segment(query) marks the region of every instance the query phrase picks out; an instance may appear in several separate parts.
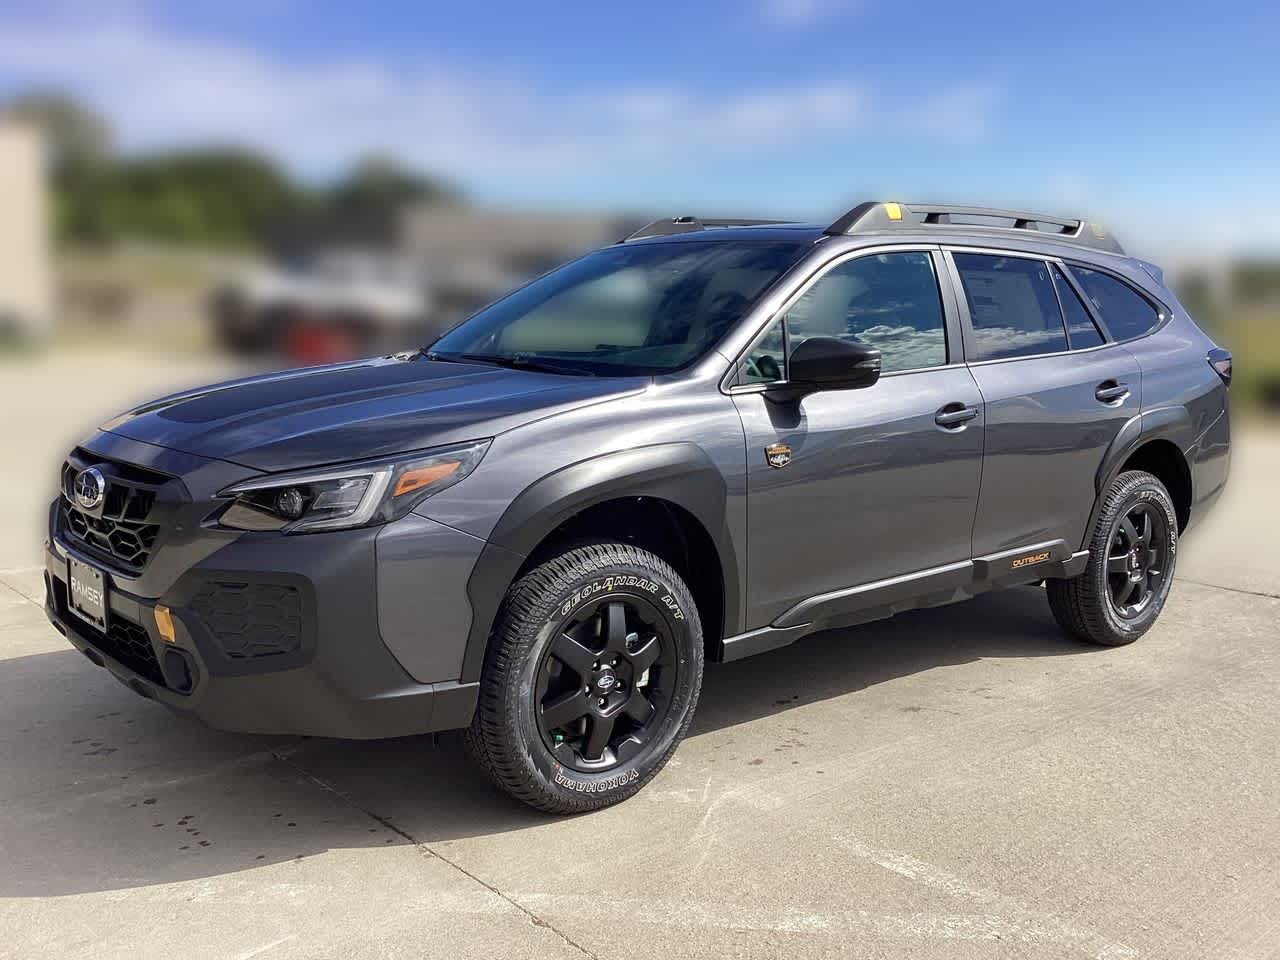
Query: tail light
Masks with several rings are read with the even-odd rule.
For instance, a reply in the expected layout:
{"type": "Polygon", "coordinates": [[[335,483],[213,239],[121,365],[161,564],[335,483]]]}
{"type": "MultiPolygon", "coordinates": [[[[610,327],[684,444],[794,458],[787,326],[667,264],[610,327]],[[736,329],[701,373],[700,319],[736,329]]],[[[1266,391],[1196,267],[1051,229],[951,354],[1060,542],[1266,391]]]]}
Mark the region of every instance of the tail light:
{"type": "Polygon", "coordinates": [[[1232,377],[1232,356],[1227,350],[1216,348],[1208,352],[1208,362],[1226,385],[1230,385],[1232,377]]]}

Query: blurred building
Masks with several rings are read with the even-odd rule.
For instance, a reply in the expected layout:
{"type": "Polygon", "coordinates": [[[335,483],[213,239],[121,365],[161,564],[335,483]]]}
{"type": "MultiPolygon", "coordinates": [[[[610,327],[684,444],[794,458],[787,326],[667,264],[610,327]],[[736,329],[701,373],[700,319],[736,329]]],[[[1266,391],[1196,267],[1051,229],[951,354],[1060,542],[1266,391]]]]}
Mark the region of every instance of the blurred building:
{"type": "Polygon", "coordinates": [[[15,122],[0,121],[0,268],[0,336],[44,336],[50,331],[53,321],[47,192],[42,138],[35,130],[15,122]]]}
{"type": "Polygon", "coordinates": [[[425,205],[405,212],[401,225],[400,244],[403,254],[421,266],[434,303],[432,327],[441,330],[524,282],[590,250],[617,241],[645,222],[645,218],[621,215],[480,209],[458,206],[425,205]]]}

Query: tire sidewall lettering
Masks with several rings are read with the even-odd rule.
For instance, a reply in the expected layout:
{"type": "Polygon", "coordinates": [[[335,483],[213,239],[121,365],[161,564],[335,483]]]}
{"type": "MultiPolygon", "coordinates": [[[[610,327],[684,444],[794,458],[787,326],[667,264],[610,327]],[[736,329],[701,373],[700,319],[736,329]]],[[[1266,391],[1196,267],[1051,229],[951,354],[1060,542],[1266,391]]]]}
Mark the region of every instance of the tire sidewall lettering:
{"type": "Polygon", "coordinates": [[[643,591],[656,596],[676,620],[684,621],[686,615],[670,589],[657,581],[645,577],[629,575],[615,575],[594,579],[575,589],[560,602],[559,609],[561,616],[568,616],[575,607],[597,595],[628,589],[643,591]]]}
{"type": "MultiPolygon", "coordinates": [[[[1105,617],[1115,630],[1125,634],[1143,633],[1158,616],[1171,589],[1177,550],[1177,518],[1169,499],[1159,490],[1148,486],[1137,490],[1119,505],[1111,524],[1112,530],[1132,507],[1143,502],[1157,506],[1165,520],[1166,528],[1165,544],[1169,557],[1169,573],[1162,582],[1154,603],[1136,620],[1125,620],[1118,616],[1108,602],[1104,607],[1105,617]]],[[[1109,592],[1105,564],[1100,567],[1102,595],[1106,596],[1109,592]]]]}
{"type": "Polygon", "coordinates": [[[611,775],[607,775],[593,780],[580,779],[578,775],[569,773],[560,764],[555,764],[552,779],[555,784],[564,788],[578,793],[589,794],[605,793],[628,786],[640,778],[640,771],[634,767],[611,775]]]}

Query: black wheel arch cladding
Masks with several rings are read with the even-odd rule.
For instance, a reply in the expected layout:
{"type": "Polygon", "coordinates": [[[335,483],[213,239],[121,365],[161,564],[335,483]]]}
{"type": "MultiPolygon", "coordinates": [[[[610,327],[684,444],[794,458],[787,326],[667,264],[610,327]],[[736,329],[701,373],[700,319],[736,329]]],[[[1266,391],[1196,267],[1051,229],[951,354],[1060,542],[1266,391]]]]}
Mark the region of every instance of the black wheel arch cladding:
{"type": "Polygon", "coordinates": [[[1086,548],[1102,511],[1107,493],[1118,476],[1127,469],[1144,469],[1159,478],[1173,499],[1178,514],[1179,530],[1187,525],[1190,507],[1194,500],[1194,475],[1189,464],[1189,452],[1195,444],[1194,427],[1184,407],[1167,407],[1144,413],[1131,419],[1120,431],[1106,452],[1095,476],[1096,497],[1080,548],[1086,548]],[[1171,480],[1152,469],[1148,463],[1130,464],[1133,459],[1154,444],[1174,447],[1181,461],[1178,467],[1179,481],[1171,484],[1171,480]],[[1186,491],[1177,489],[1178,482],[1186,483],[1186,491]]]}
{"type": "Polygon", "coordinates": [[[727,490],[725,479],[708,455],[694,443],[677,441],[613,452],[569,465],[534,482],[512,501],[494,528],[470,578],[466,592],[474,614],[464,656],[462,680],[479,679],[488,640],[504,596],[524,564],[544,540],[581,511],[613,499],[641,496],[669,502],[684,509],[704,527],[719,555],[723,585],[723,630],[733,633],[741,616],[739,562],[726,521],[727,490]]]}

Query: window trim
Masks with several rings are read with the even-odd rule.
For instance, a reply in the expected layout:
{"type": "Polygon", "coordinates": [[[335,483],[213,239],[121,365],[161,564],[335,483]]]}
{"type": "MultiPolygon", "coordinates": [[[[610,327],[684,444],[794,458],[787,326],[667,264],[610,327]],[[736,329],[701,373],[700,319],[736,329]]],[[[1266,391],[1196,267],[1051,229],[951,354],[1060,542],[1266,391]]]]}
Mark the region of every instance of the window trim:
{"type": "MultiPolygon", "coordinates": [[[[942,310],[944,341],[947,351],[947,360],[945,364],[913,368],[882,373],[880,379],[897,376],[947,369],[965,365],[965,347],[962,336],[959,308],[955,301],[956,292],[948,276],[943,276],[947,267],[941,245],[926,243],[900,243],[857,248],[845,251],[818,265],[782,302],[745,346],[732,360],[720,383],[720,392],[731,395],[760,393],[788,385],[789,379],[757,383],[738,383],[738,376],[746,357],[807,291],[832,270],[848,262],[865,257],[896,253],[924,253],[929,254],[942,310]]],[[[789,330],[784,323],[784,352],[789,360],[789,330]]]]}
{"type": "Polygon", "coordinates": [[[1060,309],[1068,342],[1068,352],[1077,353],[1101,346],[1106,346],[1110,339],[1109,331],[1103,327],[1081,291],[1076,288],[1075,279],[1069,276],[1063,265],[1055,260],[1048,260],[1050,267],[1050,277],[1060,309]],[[1055,270],[1059,274],[1083,310],[1096,331],[1102,339],[1102,343],[1089,347],[1074,347],[1071,333],[1070,322],[1066,316],[1065,306],[1058,282],[1054,276],[1055,270]]]}
{"type": "Polygon", "coordinates": [[[1064,268],[1064,272],[1075,287],[1090,314],[1111,343],[1121,344],[1135,342],[1153,335],[1161,330],[1173,320],[1173,309],[1129,280],[1114,271],[1087,261],[1059,258],[1061,264],[1064,268]],[[1072,271],[1073,266],[1106,275],[1127,287],[1151,306],[1157,312],[1157,322],[1144,333],[1123,339],[1116,338],[1098,309],[1086,292],[1081,281],[1072,271]]]}

